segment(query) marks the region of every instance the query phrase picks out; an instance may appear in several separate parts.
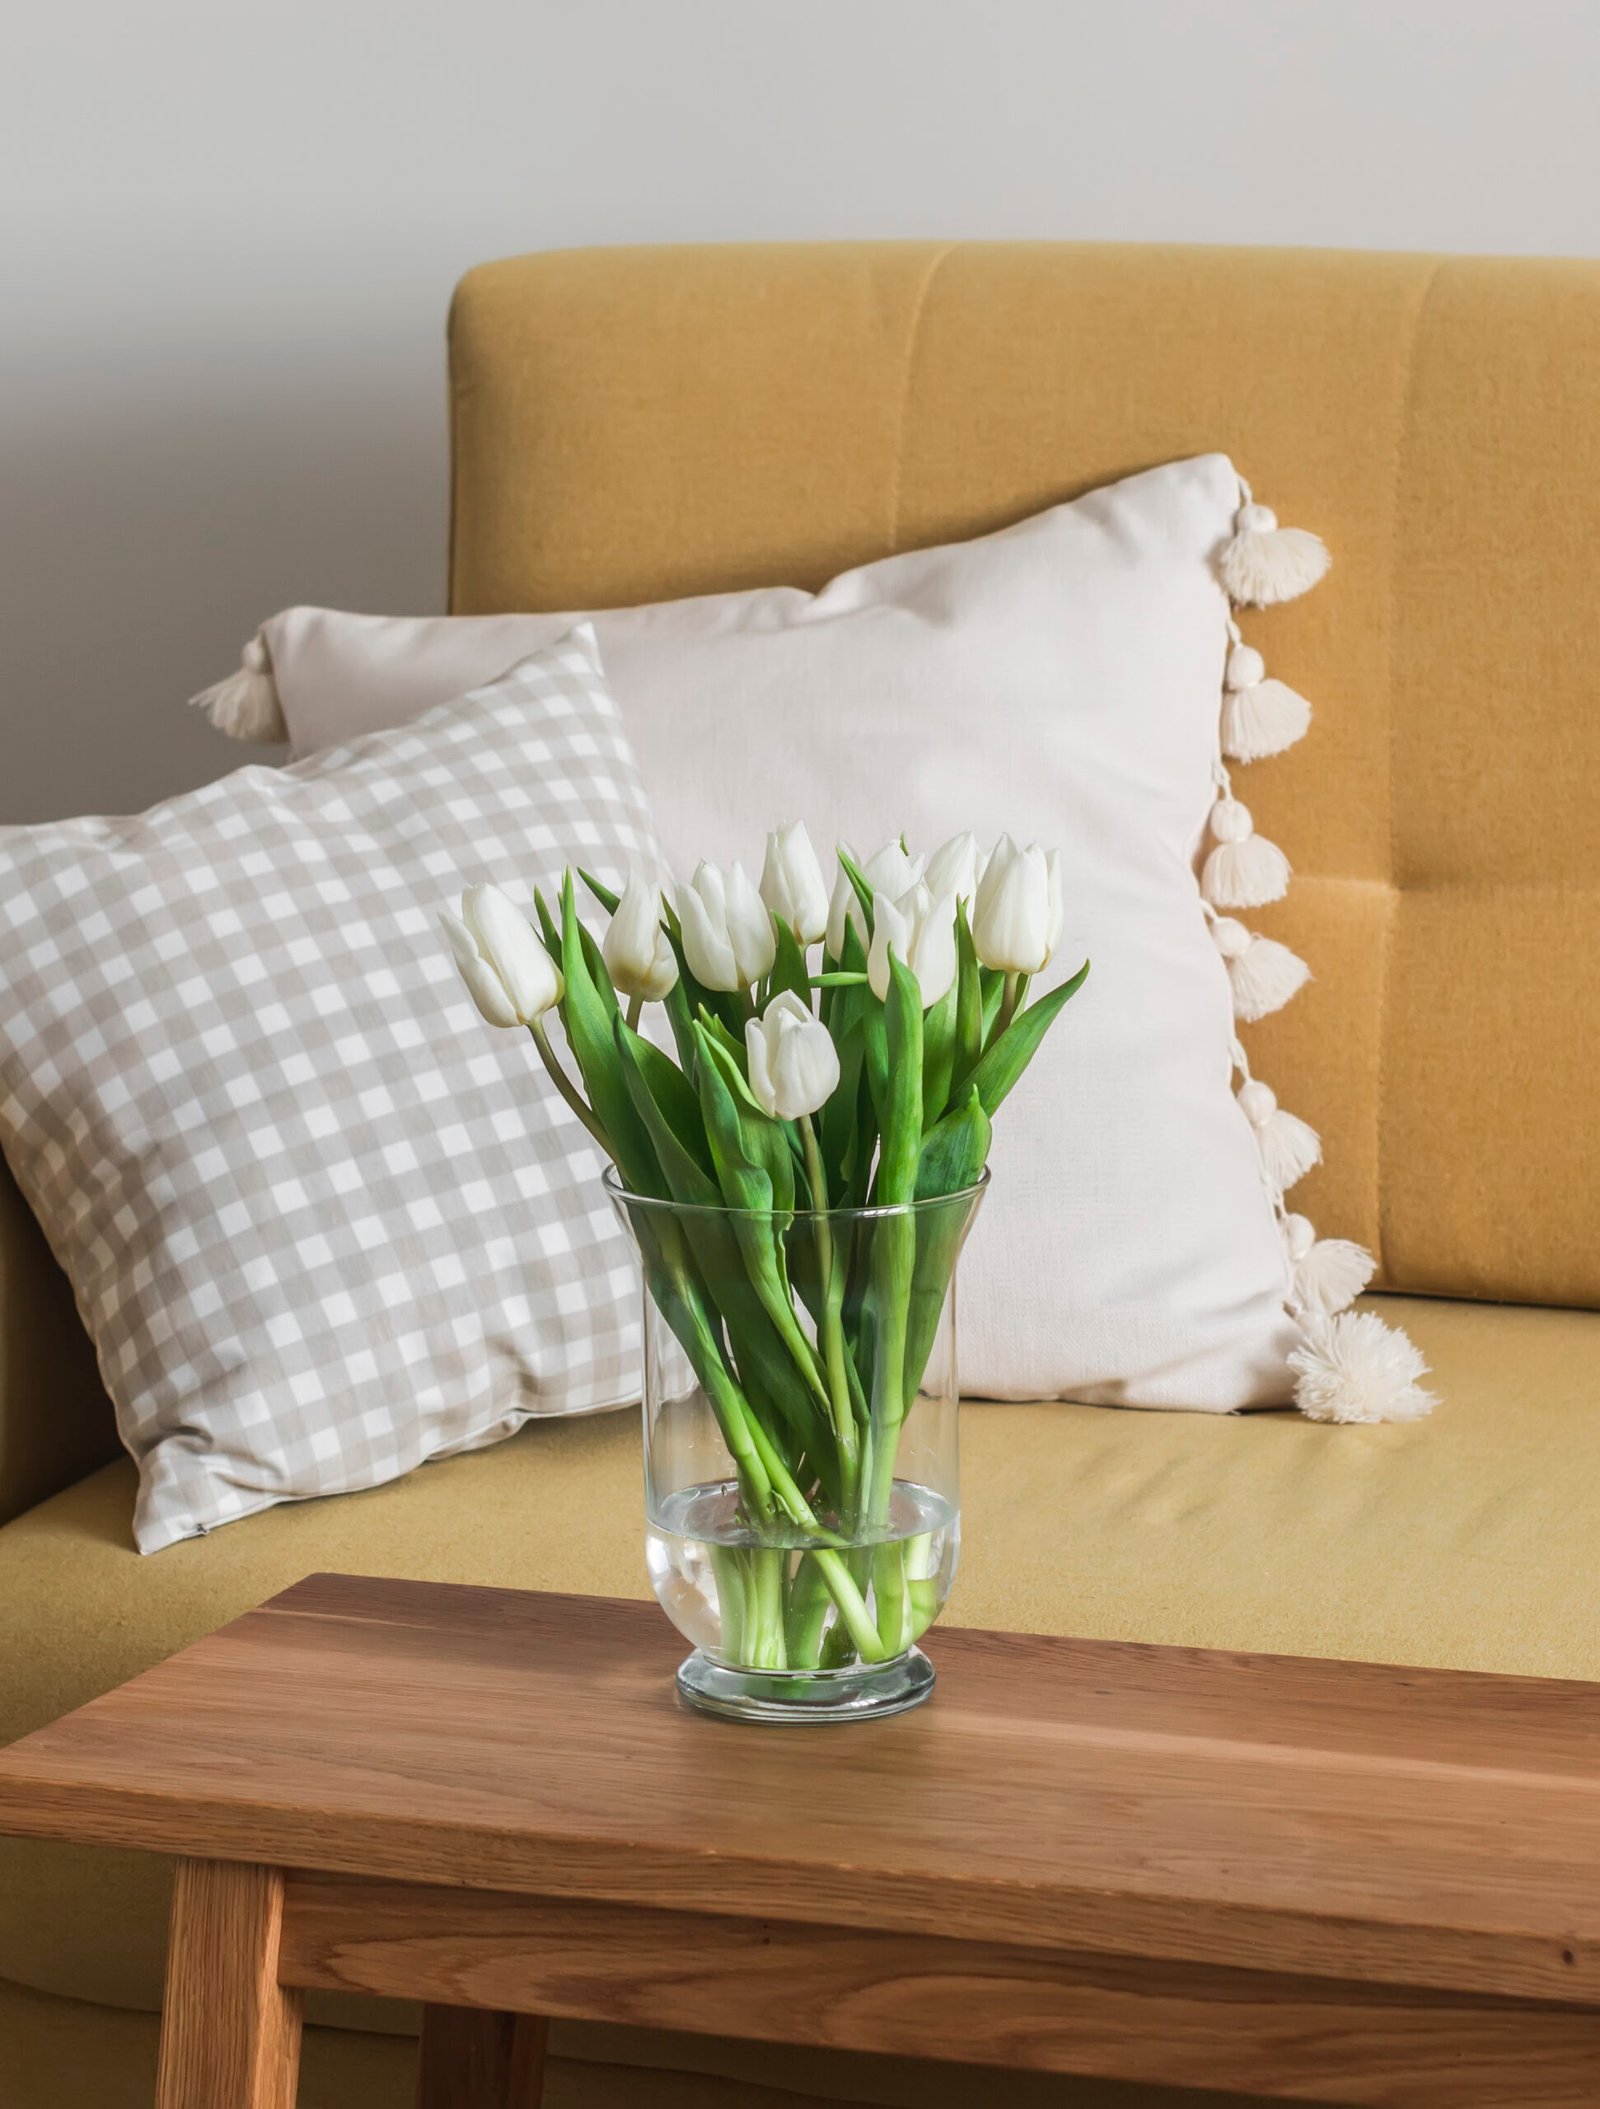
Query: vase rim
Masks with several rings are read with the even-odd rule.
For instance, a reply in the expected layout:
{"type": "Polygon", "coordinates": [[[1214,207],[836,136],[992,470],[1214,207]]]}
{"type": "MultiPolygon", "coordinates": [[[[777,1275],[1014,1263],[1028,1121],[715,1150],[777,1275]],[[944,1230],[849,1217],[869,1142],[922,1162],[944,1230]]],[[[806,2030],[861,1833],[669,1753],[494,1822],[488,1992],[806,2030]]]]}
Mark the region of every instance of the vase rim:
{"type": "MultiPolygon", "coordinates": [[[[948,1193],[903,1203],[820,1209],[798,1206],[789,1212],[796,1219],[825,1219],[831,1221],[864,1221],[912,1217],[963,1201],[974,1201],[982,1196],[991,1182],[992,1172],[986,1165],[976,1182],[948,1193]]],[[[751,1216],[765,1220],[779,1211],[735,1208],[722,1204],[686,1203],[667,1198],[639,1194],[625,1185],[614,1163],[606,1165],[601,1182],[613,1204],[674,1215],[751,1216]]]]}

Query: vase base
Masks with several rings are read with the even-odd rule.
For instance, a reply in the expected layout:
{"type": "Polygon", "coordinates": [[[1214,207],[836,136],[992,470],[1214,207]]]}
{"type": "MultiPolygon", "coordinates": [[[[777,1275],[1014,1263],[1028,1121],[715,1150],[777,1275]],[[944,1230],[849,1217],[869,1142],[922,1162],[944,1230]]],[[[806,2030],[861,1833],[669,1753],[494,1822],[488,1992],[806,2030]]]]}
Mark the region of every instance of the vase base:
{"type": "Polygon", "coordinates": [[[914,1707],[929,1697],[935,1682],[934,1666],[920,1649],[914,1648],[890,1661],[831,1671],[762,1672],[717,1663],[697,1649],[679,1667],[676,1680],[679,1696],[689,1707],[718,1717],[778,1725],[817,1724],[888,1716],[914,1707]]]}

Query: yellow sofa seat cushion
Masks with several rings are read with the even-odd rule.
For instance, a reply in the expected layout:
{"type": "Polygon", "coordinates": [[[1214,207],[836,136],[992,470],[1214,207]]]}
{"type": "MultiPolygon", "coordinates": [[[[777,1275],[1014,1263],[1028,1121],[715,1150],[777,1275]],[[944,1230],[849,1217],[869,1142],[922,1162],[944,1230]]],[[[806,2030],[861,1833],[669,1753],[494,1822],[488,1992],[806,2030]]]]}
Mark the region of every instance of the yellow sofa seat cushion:
{"type": "MultiPolygon", "coordinates": [[[[1430,1423],[1365,1429],[1314,1425],[1285,1412],[1221,1418],[1051,1405],[973,1405],[963,1414],[963,1564],[949,1616],[966,1624],[1600,1680],[1600,1314],[1382,1299],[1427,1353],[1446,1404],[1430,1423]]],[[[645,1595],[637,1418],[624,1413],[534,1426],[495,1450],[434,1464],[375,1492],[278,1509],[144,1559],[131,1550],[132,1466],[115,1463],[0,1530],[0,1741],[9,1740],[156,1661],[309,1571],[325,1569],[645,1595]]],[[[165,1930],[166,1869],[141,1857],[0,1839],[0,1977],[60,1995],[147,2009],[158,2003],[165,1930]]],[[[859,2073],[842,2098],[895,2099],[861,2090],[859,2073]]],[[[344,2008],[341,2020],[395,2018],[344,2008]]]]}

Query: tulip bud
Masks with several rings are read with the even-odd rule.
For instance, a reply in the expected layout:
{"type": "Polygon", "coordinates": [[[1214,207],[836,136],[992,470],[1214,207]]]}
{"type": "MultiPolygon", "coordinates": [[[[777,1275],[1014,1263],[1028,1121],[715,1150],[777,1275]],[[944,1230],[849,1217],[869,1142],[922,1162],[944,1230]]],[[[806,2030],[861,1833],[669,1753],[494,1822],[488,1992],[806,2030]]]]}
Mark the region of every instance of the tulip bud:
{"type": "Polygon", "coordinates": [[[822,938],[828,928],[830,903],[821,868],[803,823],[797,822],[769,833],[760,887],[762,901],[780,923],[786,924],[802,948],[822,938]]]}
{"type": "Polygon", "coordinates": [[[829,1032],[792,991],[784,989],[771,1001],[762,1017],[748,1021],[745,1032],[750,1090],[763,1110],[777,1119],[798,1119],[820,1110],[839,1083],[840,1071],[837,1052],[829,1032]]]}
{"type": "Polygon", "coordinates": [[[1006,973],[1036,974],[1048,963],[1061,936],[1064,916],[1060,852],[1053,851],[1047,856],[1035,843],[1020,851],[1008,835],[1002,836],[991,856],[978,889],[973,921],[974,948],[982,965],[1006,973]]]}
{"type": "Polygon", "coordinates": [[[739,862],[726,871],[702,861],[679,901],[684,951],[691,973],[706,988],[722,992],[743,991],[770,971],[777,952],[770,915],[739,862]]]}
{"type": "MultiPolygon", "coordinates": [[[[896,840],[885,845],[863,863],[845,843],[839,848],[855,862],[874,894],[897,897],[911,889],[923,875],[924,859],[910,856],[896,840]]],[[[826,943],[827,952],[836,959],[843,957],[846,924],[852,924],[865,944],[867,935],[864,913],[849,877],[841,864],[829,904],[826,943]]]]}
{"type": "Polygon", "coordinates": [[[925,883],[919,881],[896,901],[882,894],[875,897],[873,939],[868,961],[868,978],[875,996],[886,1002],[891,980],[889,960],[890,949],[917,980],[924,1009],[937,1004],[948,991],[958,971],[954,897],[947,895],[936,900],[925,883]]]}
{"type": "Polygon", "coordinates": [[[499,888],[486,884],[467,888],[462,896],[460,917],[442,910],[440,916],[460,973],[481,1015],[494,1026],[531,1025],[562,999],[563,977],[525,917],[499,888]]]}
{"type": "Polygon", "coordinates": [[[624,892],[608,927],[601,952],[615,989],[626,997],[660,1001],[670,992],[678,978],[677,960],[661,924],[662,906],[660,892],[637,871],[630,870],[624,892]]]}
{"type": "Polygon", "coordinates": [[[966,903],[970,915],[983,866],[975,836],[969,831],[950,838],[929,859],[924,877],[932,894],[937,898],[947,895],[966,903]]]}

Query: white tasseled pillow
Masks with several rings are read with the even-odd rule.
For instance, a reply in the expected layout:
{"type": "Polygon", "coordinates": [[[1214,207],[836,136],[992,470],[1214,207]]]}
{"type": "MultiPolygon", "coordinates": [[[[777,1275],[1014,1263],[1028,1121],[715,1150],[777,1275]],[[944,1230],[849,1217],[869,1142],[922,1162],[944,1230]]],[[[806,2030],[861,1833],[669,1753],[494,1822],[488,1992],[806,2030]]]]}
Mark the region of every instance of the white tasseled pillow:
{"type": "MultiPolygon", "coordinates": [[[[1142,474],[984,538],[892,557],[837,577],[817,595],[777,588],[594,614],[602,655],[637,751],[668,861],[684,877],[699,858],[757,860],[767,827],[802,818],[819,845],[843,837],[864,853],[902,832],[923,851],[966,827],[1061,847],[1066,869],[1067,930],[1057,968],[1093,957],[1092,979],[996,1127],[993,1191],[964,1261],[961,1318],[963,1386],[972,1394],[1223,1410],[1290,1399],[1321,1418],[1408,1418],[1429,1407],[1414,1349],[1380,1350],[1381,1322],[1342,1311],[1364,1281],[1365,1255],[1290,1227],[1283,1194],[1319,1155],[1316,1136],[1252,1080],[1235,1028],[1288,1002],[1309,975],[1305,964],[1228,913],[1280,898],[1290,864],[1233,796],[1226,763],[1281,751],[1306,731],[1311,712],[1240,639],[1229,600],[1266,606],[1308,590],[1328,566],[1322,543],[1255,504],[1227,458],[1215,454],[1142,474]]],[[[495,673],[571,623],[572,615],[389,619],[298,607],[266,623],[240,673],[199,700],[225,728],[289,737],[297,754],[404,717],[495,673]]]]}

